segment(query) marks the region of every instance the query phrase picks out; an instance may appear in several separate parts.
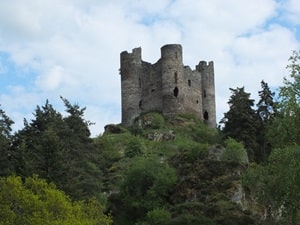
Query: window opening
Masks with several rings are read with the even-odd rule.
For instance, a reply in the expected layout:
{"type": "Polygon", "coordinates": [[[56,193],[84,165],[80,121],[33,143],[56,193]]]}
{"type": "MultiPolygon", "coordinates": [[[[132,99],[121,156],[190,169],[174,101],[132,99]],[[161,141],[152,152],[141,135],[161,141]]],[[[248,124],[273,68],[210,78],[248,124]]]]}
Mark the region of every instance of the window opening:
{"type": "Polygon", "coordinates": [[[141,99],[139,102],[139,109],[142,110],[143,110],[143,104],[141,99]]]}
{"type": "Polygon", "coordinates": [[[178,87],[175,87],[173,91],[174,96],[177,98],[179,90],[178,87]]]}
{"type": "Polygon", "coordinates": [[[175,57],[177,60],[178,57],[177,52],[175,52],[175,57]]]}
{"type": "Polygon", "coordinates": [[[206,90],[204,88],[203,95],[205,99],[207,97],[206,90]]]}
{"type": "Polygon", "coordinates": [[[204,114],[204,120],[208,120],[209,119],[209,115],[207,111],[205,111],[204,114]]]}
{"type": "Polygon", "coordinates": [[[188,80],[188,86],[191,87],[191,80],[188,80]]]}
{"type": "Polygon", "coordinates": [[[196,101],[197,105],[199,102],[197,99],[196,101]]]}

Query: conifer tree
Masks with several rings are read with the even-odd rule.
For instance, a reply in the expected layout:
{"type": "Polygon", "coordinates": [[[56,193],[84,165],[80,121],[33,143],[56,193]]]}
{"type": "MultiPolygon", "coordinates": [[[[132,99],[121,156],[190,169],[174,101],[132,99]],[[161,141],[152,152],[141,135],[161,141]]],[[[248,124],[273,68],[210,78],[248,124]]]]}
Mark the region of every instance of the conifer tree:
{"type": "Polygon", "coordinates": [[[271,91],[267,83],[262,80],[261,83],[261,88],[262,88],[258,93],[260,98],[257,105],[257,112],[259,120],[259,128],[257,132],[257,138],[259,145],[259,149],[260,149],[257,153],[256,157],[258,161],[266,161],[267,158],[270,153],[271,149],[271,147],[270,143],[267,139],[267,133],[268,127],[270,127],[273,120],[275,116],[277,111],[276,104],[274,101],[274,97],[275,93],[271,91]]]}
{"type": "Polygon", "coordinates": [[[98,158],[97,149],[90,137],[90,132],[88,127],[89,123],[85,121],[83,117],[85,108],[81,108],[77,105],[70,104],[68,100],[61,98],[65,104],[68,115],[63,117],[61,113],[57,112],[47,100],[43,107],[38,106],[34,114],[35,118],[28,122],[25,120],[25,127],[16,134],[14,146],[17,164],[16,168],[17,174],[26,177],[36,174],[48,181],[53,182],[62,190],[75,199],[86,199],[100,194],[101,182],[101,174],[99,166],[97,164],[98,158]]]}
{"type": "Polygon", "coordinates": [[[240,142],[242,142],[247,150],[249,158],[251,161],[255,160],[255,152],[258,146],[256,135],[257,130],[258,126],[258,122],[257,115],[255,111],[252,107],[254,106],[254,100],[250,98],[250,93],[245,92],[244,87],[240,88],[237,87],[236,89],[230,88],[232,94],[228,102],[229,106],[229,111],[225,113],[223,118],[220,123],[224,124],[222,131],[225,137],[225,138],[230,137],[240,142]]]}
{"type": "Polygon", "coordinates": [[[8,117],[2,109],[0,109],[0,176],[6,176],[13,172],[13,170],[11,160],[11,145],[12,137],[11,133],[12,129],[11,126],[14,122],[8,117]]]}

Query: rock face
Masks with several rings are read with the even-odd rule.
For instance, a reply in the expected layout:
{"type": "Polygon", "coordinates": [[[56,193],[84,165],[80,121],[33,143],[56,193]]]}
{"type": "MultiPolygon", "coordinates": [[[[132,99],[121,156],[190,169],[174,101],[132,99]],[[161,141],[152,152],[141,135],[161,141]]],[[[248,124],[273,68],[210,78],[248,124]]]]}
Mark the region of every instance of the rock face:
{"type": "Polygon", "coordinates": [[[109,133],[114,134],[118,134],[124,132],[124,130],[118,125],[113,124],[109,124],[105,126],[104,129],[104,133],[107,134],[109,133]]]}
{"type": "Polygon", "coordinates": [[[175,139],[175,135],[172,130],[167,131],[169,132],[154,132],[147,134],[147,139],[154,141],[161,141],[159,142],[166,141],[171,141],[175,139]]]}
{"type": "Polygon", "coordinates": [[[214,71],[213,62],[200,61],[194,71],[188,66],[183,66],[182,51],[182,47],[178,44],[170,44],[161,47],[161,58],[154,64],[142,61],[141,54],[141,48],[136,48],[132,50],[132,54],[125,51],[121,53],[121,66],[120,70],[121,78],[122,110],[122,124],[125,126],[131,126],[136,118],[142,113],[154,111],[162,113],[164,115],[173,115],[185,113],[192,113],[198,118],[202,120],[210,127],[216,128],[215,92],[214,77],[214,71]]]}

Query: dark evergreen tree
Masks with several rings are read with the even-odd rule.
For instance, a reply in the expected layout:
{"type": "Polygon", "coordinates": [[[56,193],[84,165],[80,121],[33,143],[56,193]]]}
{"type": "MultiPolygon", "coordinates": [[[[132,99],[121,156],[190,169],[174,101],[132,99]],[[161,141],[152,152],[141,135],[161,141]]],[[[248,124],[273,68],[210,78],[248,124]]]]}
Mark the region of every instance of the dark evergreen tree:
{"type": "Polygon", "coordinates": [[[229,106],[229,112],[225,113],[223,118],[220,123],[224,124],[222,131],[225,137],[225,138],[230,137],[240,142],[242,142],[247,150],[249,158],[251,161],[255,160],[255,152],[257,149],[258,145],[257,141],[256,134],[258,127],[258,120],[257,115],[255,111],[252,107],[254,106],[254,100],[250,98],[250,93],[245,92],[244,87],[240,88],[235,88],[237,89],[229,88],[232,94],[228,102],[229,106]]]}
{"type": "Polygon", "coordinates": [[[21,175],[26,177],[36,173],[47,180],[55,182],[60,188],[64,179],[65,170],[64,143],[62,139],[60,138],[61,134],[66,128],[64,124],[62,115],[56,111],[47,100],[45,105],[41,107],[37,106],[34,114],[35,118],[30,123],[25,120],[24,123],[24,128],[17,133],[15,137],[15,142],[14,146],[15,150],[16,160],[19,164],[16,164],[16,171],[21,175]]]}
{"type": "Polygon", "coordinates": [[[68,141],[66,143],[66,155],[68,159],[66,163],[68,173],[67,178],[69,182],[67,186],[65,186],[65,190],[73,196],[77,198],[86,198],[94,195],[100,195],[101,183],[101,177],[102,173],[98,164],[100,160],[100,155],[93,141],[90,137],[89,127],[92,123],[84,119],[84,114],[85,108],[81,108],[76,104],[72,105],[67,99],[61,97],[64,103],[68,114],[64,119],[65,124],[67,128],[63,138],[68,141]]]}
{"type": "Polygon", "coordinates": [[[6,176],[13,172],[13,169],[11,159],[11,146],[12,136],[11,134],[12,130],[11,126],[14,122],[8,117],[2,109],[0,109],[0,176],[6,176]]]}
{"type": "Polygon", "coordinates": [[[257,106],[257,112],[259,116],[259,118],[263,121],[268,121],[272,119],[275,115],[277,110],[276,107],[276,103],[274,102],[274,98],[275,92],[272,92],[269,87],[267,83],[262,80],[261,83],[261,88],[263,89],[258,92],[260,98],[258,103],[257,106]]]}
{"type": "Polygon", "coordinates": [[[100,194],[100,170],[97,164],[97,151],[90,136],[90,132],[88,126],[90,124],[83,119],[85,108],[81,109],[78,105],[71,105],[68,100],[61,98],[65,104],[68,115],[63,117],[61,113],[57,112],[47,100],[44,107],[38,106],[34,114],[35,118],[30,123],[25,120],[24,128],[16,134],[14,143],[15,153],[15,161],[19,163],[16,169],[17,174],[27,177],[36,174],[48,181],[54,182],[59,188],[63,190],[69,195],[76,199],[85,199],[100,194]]]}
{"type": "Polygon", "coordinates": [[[269,141],[267,139],[267,131],[269,126],[270,128],[273,118],[275,117],[277,110],[276,106],[276,102],[274,101],[274,97],[275,93],[271,91],[267,83],[262,80],[261,83],[261,88],[262,88],[258,93],[260,98],[257,105],[257,112],[259,120],[259,128],[257,132],[257,138],[259,145],[260,151],[257,151],[257,153],[256,157],[258,161],[266,161],[267,158],[271,151],[271,145],[269,141]]]}

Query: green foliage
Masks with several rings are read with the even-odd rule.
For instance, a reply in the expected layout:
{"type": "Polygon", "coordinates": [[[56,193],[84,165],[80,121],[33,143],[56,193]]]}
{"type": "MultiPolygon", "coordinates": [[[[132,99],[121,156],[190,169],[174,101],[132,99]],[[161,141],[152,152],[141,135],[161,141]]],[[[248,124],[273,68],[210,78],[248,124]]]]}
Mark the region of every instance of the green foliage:
{"type": "Polygon", "coordinates": [[[235,162],[237,163],[244,164],[248,163],[248,159],[247,152],[242,143],[238,142],[231,138],[229,138],[225,140],[225,151],[222,153],[221,158],[222,160],[235,162]]]}
{"type": "Polygon", "coordinates": [[[12,132],[11,126],[14,122],[8,117],[2,109],[0,109],[0,176],[5,176],[11,174],[13,171],[13,169],[11,161],[11,153],[12,155],[11,148],[12,139],[11,130],[12,132]]]}
{"type": "Polygon", "coordinates": [[[80,202],[72,202],[70,198],[61,191],[57,189],[54,184],[48,184],[45,180],[39,179],[37,176],[26,178],[24,183],[20,177],[11,176],[6,178],[0,178],[0,211],[1,225],[12,225],[16,224],[21,225],[68,225],[72,224],[77,225],[94,225],[98,224],[107,225],[112,224],[111,218],[103,213],[103,208],[95,199],[91,199],[88,203],[80,202]]]}
{"type": "Polygon", "coordinates": [[[300,190],[300,146],[291,146],[289,147],[276,149],[271,154],[269,158],[269,163],[265,166],[258,166],[248,171],[243,180],[245,186],[249,188],[259,201],[262,204],[271,208],[273,213],[282,211],[284,224],[289,224],[294,225],[299,224],[300,218],[299,206],[300,198],[299,190],[300,190]]]}
{"type": "Polygon", "coordinates": [[[140,119],[142,124],[141,125],[143,128],[158,129],[164,126],[165,120],[164,122],[164,117],[159,113],[153,112],[149,112],[151,113],[147,113],[141,116],[140,119]]]}
{"type": "Polygon", "coordinates": [[[190,126],[191,132],[190,131],[191,136],[196,142],[212,144],[215,144],[220,142],[220,136],[217,131],[218,130],[214,129],[208,127],[203,123],[197,123],[197,125],[195,126],[190,126]]]}
{"type": "Polygon", "coordinates": [[[277,104],[278,103],[274,102],[274,97],[275,93],[271,91],[267,83],[263,81],[261,81],[261,86],[262,90],[258,92],[260,98],[257,105],[257,110],[256,110],[259,117],[259,127],[257,131],[257,137],[258,145],[259,143],[258,149],[255,153],[255,157],[257,162],[266,162],[269,155],[271,151],[271,144],[267,137],[267,132],[269,128],[272,124],[278,115],[277,108],[277,104]]]}
{"type": "Polygon", "coordinates": [[[215,225],[215,223],[210,219],[202,215],[197,215],[197,216],[189,214],[184,214],[186,215],[182,215],[172,220],[173,221],[168,224],[171,225],[180,225],[184,224],[193,225],[200,225],[198,224],[205,225],[215,225]]]}
{"type": "Polygon", "coordinates": [[[268,85],[269,84],[262,80],[261,82],[261,86],[262,90],[258,92],[260,98],[257,104],[257,112],[261,120],[265,122],[270,120],[274,117],[276,112],[277,112],[276,104],[274,101],[274,97],[275,93],[271,91],[268,85]]]}
{"type": "Polygon", "coordinates": [[[77,105],[72,105],[65,99],[63,99],[68,115],[64,117],[54,109],[48,101],[43,107],[38,106],[34,114],[35,118],[29,123],[25,120],[25,127],[16,134],[14,145],[14,158],[17,174],[27,177],[36,174],[50,182],[54,182],[61,189],[74,198],[79,199],[86,199],[90,197],[99,195],[101,188],[101,171],[97,164],[99,157],[98,151],[89,135],[88,123],[83,118],[83,114],[84,110],[77,105]]]}
{"type": "Polygon", "coordinates": [[[290,64],[286,66],[290,73],[288,78],[285,77],[283,83],[284,85],[280,87],[279,93],[278,114],[274,121],[268,130],[268,140],[274,147],[278,147],[282,148],[286,145],[300,144],[300,140],[299,136],[300,128],[299,123],[300,125],[300,52],[294,51],[292,55],[289,59],[290,64]]]}
{"type": "Polygon", "coordinates": [[[162,208],[156,208],[148,212],[147,211],[146,219],[146,223],[144,224],[153,225],[161,225],[166,224],[171,220],[171,216],[170,212],[162,208]]]}
{"type": "Polygon", "coordinates": [[[220,121],[225,125],[222,131],[225,137],[225,138],[230,137],[235,139],[238,141],[242,142],[247,150],[249,158],[251,161],[255,160],[255,152],[258,146],[257,137],[256,133],[259,126],[258,121],[258,117],[255,111],[252,107],[254,106],[254,100],[250,98],[250,93],[246,93],[243,86],[242,88],[230,89],[233,92],[228,103],[230,108],[229,111],[224,114],[224,118],[220,121]]]}
{"type": "Polygon", "coordinates": [[[162,207],[169,193],[174,187],[177,179],[175,170],[166,164],[159,162],[159,160],[155,158],[145,157],[140,158],[136,158],[128,172],[121,187],[121,198],[124,205],[126,205],[126,209],[122,209],[132,213],[130,216],[134,219],[140,218],[145,216],[147,211],[150,211],[156,208],[162,207]]]}
{"type": "Polygon", "coordinates": [[[141,138],[137,137],[135,137],[130,140],[125,149],[125,157],[134,158],[132,157],[139,156],[143,156],[141,155],[145,154],[145,146],[141,138]]]}

